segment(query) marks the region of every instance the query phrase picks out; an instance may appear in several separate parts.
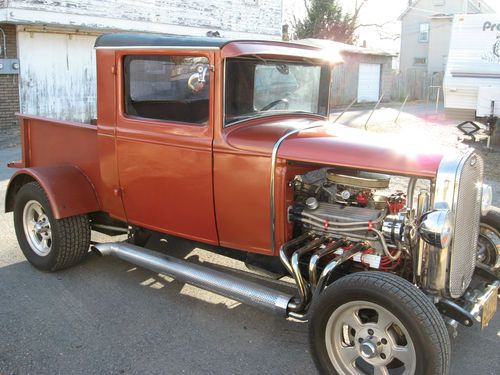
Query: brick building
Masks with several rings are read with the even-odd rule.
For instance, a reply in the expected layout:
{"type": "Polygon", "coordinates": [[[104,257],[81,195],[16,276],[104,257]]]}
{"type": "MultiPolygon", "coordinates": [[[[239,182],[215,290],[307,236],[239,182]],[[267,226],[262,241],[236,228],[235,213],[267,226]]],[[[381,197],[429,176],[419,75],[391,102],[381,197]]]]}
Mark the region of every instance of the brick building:
{"type": "MultiPolygon", "coordinates": [[[[0,0],[0,27],[6,35],[7,57],[0,54],[0,58],[19,58],[19,74],[0,74],[0,148],[17,142],[17,122],[14,115],[15,111],[30,114],[76,121],[89,121],[96,116],[96,84],[94,42],[97,36],[106,32],[127,30],[126,31],[203,36],[210,32],[218,32],[222,37],[244,39],[254,38],[267,39],[281,39],[282,0],[215,0],[208,2],[200,0],[187,1],[181,0],[143,0],[134,2],[129,0],[0,0]]],[[[3,36],[0,30],[0,45],[3,45],[3,36]]]]}
{"type": "MultiPolygon", "coordinates": [[[[7,147],[18,143],[17,120],[14,113],[19,111],[19,104],[18,73],[2,74],[1,71],[7,68],[3,66],[0,71],[0,132],[2,139],[0,143],[7,147]]],[[[1,65],[6,65],[5,61],[10,61],[17,58],[16,28],[15,25],[0,25],[2,31],[0,31],[0,39],[5,36],[5,40],[0,40],[0,61],[4,61],[4,63],[0,62],[1,65]]]]}

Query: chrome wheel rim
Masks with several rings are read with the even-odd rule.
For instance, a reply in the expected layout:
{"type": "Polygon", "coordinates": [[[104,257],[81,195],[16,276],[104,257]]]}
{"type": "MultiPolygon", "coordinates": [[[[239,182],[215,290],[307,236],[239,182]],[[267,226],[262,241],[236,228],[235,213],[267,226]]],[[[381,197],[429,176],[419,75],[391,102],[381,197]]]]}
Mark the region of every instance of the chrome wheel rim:
{"type": "Polygon", "coordinates": [[[344,374],[371,374],[375,375],[404,374],[414,374],[416,363],[416,354],[414,345],[408,332],[399,319],[392,313],[386,309],[374,303],[363,301],[352,301],[341,306],[333,312],[327,323],[325,335],[326,348],[330,359],[337,372],[344,374]]]}
{"type": "Polygon", "coordinates": [[[23,226],[26,238],[31,248],[37,255],[44,256],[48,255],[50,253],[52,245],[52,238],[51,225],[49,219],[42,206],[38,201],[32,200],[26,203],[23,212],[23,226]]]}
{"type": "Polygon", "coordinates": [[[481,263],[486,265],[495,271],[500,270],[500,232],[491,226],[482,222],[480,225],[480,231],[478,241],[478,246],[477,261],[481,263]]]}

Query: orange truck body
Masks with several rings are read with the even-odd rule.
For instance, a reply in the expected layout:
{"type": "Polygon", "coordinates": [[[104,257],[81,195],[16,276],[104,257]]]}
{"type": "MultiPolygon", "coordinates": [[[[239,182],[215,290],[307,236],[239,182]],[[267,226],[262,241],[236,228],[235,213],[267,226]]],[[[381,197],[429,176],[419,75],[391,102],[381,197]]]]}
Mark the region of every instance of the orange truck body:
{"type": "Polygon", "coordinates": [[[247,55],[291,59],[301,58],[324,59],[337,64],[341,61],[332,51],[280,42],[234,41],[219,47],[134,48],[118,47],[97,48],[97,121],[95,125],[56,120],[27,115],[19,115],[21,128],[22,160],[9,165],[18,169],[10,182],[6,199],[6,210],[12,210],[15,193],[26,180],[37,180],[48,195],[56,219],[84,213],[102,212],[129,224],[210,244],[268,255],[277,255],[277,249],[291,237],[291,226],[287,220],[287,209],[294,196],[287,183],[295,174],[312,169],[314,164],[342,166],[402,175],[434,178],[442,157],[442,153],[414,151],[403,147],[398,148],[358,132],[328,122],[323,116],[302,114],[276,115],[241,122],[229,127],[223,127],[224,65],[225,58],[247,55]],[[124,115],[123,80],[123,60],[126,55],[164,55],[175,54],[206,57],[212,67],[210,71],[210,100],[209,119],[205,126],[197,126],[171,121],[145,119],[124,115]],[[277,152],[276,166],[272,170],[271,159],[274,147],[280,138],[292,129],[304,129],[284,141],[277,152]],[[270,191],[271,173],[275,177],[274,191],[270,191]],[[272,198],[276,212],[274,219],[270,214],[272,198]]]}

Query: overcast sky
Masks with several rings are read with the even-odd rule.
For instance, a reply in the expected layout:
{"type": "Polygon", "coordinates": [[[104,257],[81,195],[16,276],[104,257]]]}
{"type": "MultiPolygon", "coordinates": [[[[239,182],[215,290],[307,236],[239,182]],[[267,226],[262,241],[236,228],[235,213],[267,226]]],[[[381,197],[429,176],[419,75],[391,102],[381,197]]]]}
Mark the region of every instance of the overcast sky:
{"type": "MultiPolygon", "coordinates": [[[[361,11],[360,18],[360,23],[365,24],[377,23],[378,24],[385,24],[382,31],[378,28],[366,28],[361,30],[358,40],[359,45],[365,40],[369,47],[395,50],[399,50],[399,39],[392,39],[396,35],[400,33],[400,24],[398,18],[408,5],[408,0],[367,0],[361,11]]],[[[290,23],[294,16],[301,19],[305,13],[304,0],[283,0],[284,14],[285,23],[290,23]]],[[[356,0],[340,0],[345,10],[351,10],[355,7],[356,0]]],[[[485,2],[495,9],[497,13],[500,13],[500,0],[487,0],[485,2]]]]}

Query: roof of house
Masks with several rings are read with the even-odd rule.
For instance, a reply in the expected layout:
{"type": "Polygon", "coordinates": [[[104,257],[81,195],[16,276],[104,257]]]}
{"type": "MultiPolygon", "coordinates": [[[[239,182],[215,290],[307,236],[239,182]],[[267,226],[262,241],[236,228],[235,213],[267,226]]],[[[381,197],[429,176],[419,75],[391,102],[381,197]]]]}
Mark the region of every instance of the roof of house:
{"type": "Polygon", "coordinates": [[[341,53],[361,54],[366,55],[372,55],[392,57],[397,56],[397,54],[392,52],[379,49],[369,48],[357,46],[352,45],[330,40],[308,38],[304,39],[293,41],[295,43],[310,46],[318,47],[324,50],[331,49],[341,53]]]}

